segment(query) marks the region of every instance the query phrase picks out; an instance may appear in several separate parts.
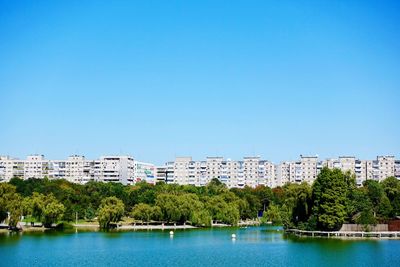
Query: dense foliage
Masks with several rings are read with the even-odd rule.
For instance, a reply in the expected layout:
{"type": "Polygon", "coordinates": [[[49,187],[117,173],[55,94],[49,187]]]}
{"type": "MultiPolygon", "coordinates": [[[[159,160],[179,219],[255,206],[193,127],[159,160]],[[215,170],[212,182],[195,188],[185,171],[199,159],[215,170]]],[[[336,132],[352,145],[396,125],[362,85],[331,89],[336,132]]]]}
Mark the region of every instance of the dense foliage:
{"type": "Polygon", "coordinates": [[[31,179],[23,180],[14,177],[10,182],[0,184],[0,220],[3,221],[7,216],[8,211],[18,220],[21,215],[25,215],[48,226],[58,221],[72,221],[84,219],[90,221],[96,218],[102,228],[109,228],[111,224],[116,223],[121,220],[123,216],[129,216],[140,222],[145,223],[152,221],[183,224],[188,223],[198,226],[210,226],[212,222],[236,225],[240,219],[252,219],[257,218],[258,212],[272,201],[273,194],[270,188],[263,186],[255,188],[229,189],[217,179],[212,180],[207,186],[203,187],[160,183],[153,185],[142,182],[132,186],[125,186],[119,183],[110,183],[90,182],[84,185],[71,183],[65,180],[31,179]]]}
{"type": "Polygon", "coordinates": [[[124,205],[122,201],[116,197],[108,197],[104,199],[103,199],[99,208],[98,213],[98,220],[99,224],[102,229],[109,229],[111,224],[111,223],[115,223],[119,222],[124,214],[125,209],[124,205]]]}
{"type": "Polygon", "coordinates": [[[117,183],[90,182],[84,185],[76,184],[63,180],[33,179],[23,180],[15,178],[8,183],[0,183],[0,221],[4,221],[9,211],[10,217],[8,222],[11,226],[15,226],[21,215],[28,215],[47,226],[60,221],[73,221],[77,218],[90,221],[97,219],[101,227],[106,228],[127,216],[141,223],[148,223],[152,221],[183,224],[188,223],[198,226],[210,226],[212,222],[235,225],[241,220],[257,218],[261,211],[265,211],[262,220],[290,227],[303,229],[338,230],[344,222],[371,225],[400,215],[400,182],[392,176],[380,183],[370,180],[366,181],[363,187],[357,188],[354,177],[349,173],[344,173],[337,169],[331,170],[324,167],[312,186],[306,183],[296,184],[286,184],[285,186],[272,189],[264,186],[229,189],[217,179],[213,179],[207,186],[201,187],[160,183],[153,185],[142,182],[132,186],[127,186],[117,183]]]}

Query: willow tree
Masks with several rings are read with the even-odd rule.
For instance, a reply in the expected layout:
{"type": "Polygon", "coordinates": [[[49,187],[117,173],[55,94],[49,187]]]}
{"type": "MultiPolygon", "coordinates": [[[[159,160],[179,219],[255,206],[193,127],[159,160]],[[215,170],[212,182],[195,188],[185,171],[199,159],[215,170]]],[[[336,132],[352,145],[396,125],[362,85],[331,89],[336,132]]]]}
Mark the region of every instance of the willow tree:
{"type": "Polygon", "coordinates": [[[15,227],[19,221],[22,214],[22,210],[21,203],[22,199],[20,195],[16,191],[16,187],[12,185],[4,183],[0,183],[0,222],[3,221],[9,217],[8,223],[10,227],[15,227]]]}
{"type": "Polygon", "coordinates": [[[36,192],[34,192],[32,196],[27,198],[25,201],[27,207],[23,208],[26,209],[28,214],[29,214],[33,217],[38,221],[42,222],[45,227],[51,227],[51,225],[58,222],[62,217],[65,211],[65,206],[55,198],[53,194],[44,195],[36,192]]]}
{"type": "Polygon", "coordinates": [[[98,221],[101,229],[109,229],[111,225],[111,223],[118,223],[121,219],[124,214],[125,209],[124,204],[121,200],[116,197],[108,197],[104,199],[103,199],[99,208],[98,213],[98,221]]]}
{"type": "Polygon", "coordinates": [[[151,220],[153,213],[153,207],[147,204],[143,203],[138,203],[140,204],[135,205],[132,210],[131,215],[135,220],[140,220],[143,224],[143,222],[147,222],[147,223],[151,220]]]}

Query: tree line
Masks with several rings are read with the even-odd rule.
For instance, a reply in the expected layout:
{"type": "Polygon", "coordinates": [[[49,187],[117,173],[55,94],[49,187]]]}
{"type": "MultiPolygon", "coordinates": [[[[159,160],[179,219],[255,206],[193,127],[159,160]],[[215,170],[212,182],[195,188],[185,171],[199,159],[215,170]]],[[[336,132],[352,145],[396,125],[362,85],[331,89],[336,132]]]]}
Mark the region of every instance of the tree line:
{"type": "Polygon", "coordinates": [[[254,189],[249,187],[242,189],[229,189],[217,179],[213,179],[207,186],[199,187],[184,185],[158,183],[154,186],[143,181],[131,186],[114,183],[90,182],[84,185],[72,183],[65,180],[33,179],[22,180],[18,178],[13,178],[7,183],[0,183],[0,221],[4,221],[10,213],[9,225],[14,228],[22,215],[43,223],[47,228],[60,221],[71,222],[77,220],[97,220],[102,228],[108,228],[119,221],[124,217],[132,217],[140,223],[147,223],[151,221],[183,224],[188,223],[195,226],[202,226],[207,227],[211,225],[212,221],[236,226],[240,219],[256,219],[259,211],[268,206],[273,194],[270,188],[263,186],[254,189]]]}
{"type": "Polygon", "coordinates": [[[271,189],[275,196],[268,209],[264,214],[263,220],[271,221],[277,224],[282,224],[287,228],[295,228],[305,230],[320,230],[333,231],[338,230],[342,227],[343,223],[353,223],[362,225],[366,231],[369,227],[378,223],[384,223],[400,215],[400,181],[393,177],[389,177],[381,182],[373,180],[365,180],[362,187],[356,187],[355,177],[349,172],[343,172],[338,169],[333,169],[323,168],[312,186],[306,183],[296,184],[288,184],[280,188],[271,189]]]}
{"type": "Polygon", "coordinates": [[[72,183],[65,180],[33,179],[22,180],[14,177],[9,183],[0,183],[0,221],[4,221],[9,215],[8,224],[14,228],[22,215],[31,217],[49,227],[60,221],[70,222],[77,220],[97,220],[101,228],[109,228],[125,217],[130,217],[141,223],[157,222],[185,224],[207,227],[213,222],[235,225],[241,220],[257,218],[263,212],[262,220],[283,225],[288,228],[296,228],[310,230],[338,230],[345,222],[369,225],[385,221],[400,214],[400,182],[392,176],[381,182],[367,180],[362,187],[357,187],[354,176],[336,169],[323,168],[312,186],[306,183],[286,185],[272,189],[265,186],[238,188],[229,189],[217,179],[213,179],[208,185],[200,187],[185,185],[158,183],[154,185],[143,182],[130,186],[125,186],[119,183],[90,182],[84,185],[72,183]]]}

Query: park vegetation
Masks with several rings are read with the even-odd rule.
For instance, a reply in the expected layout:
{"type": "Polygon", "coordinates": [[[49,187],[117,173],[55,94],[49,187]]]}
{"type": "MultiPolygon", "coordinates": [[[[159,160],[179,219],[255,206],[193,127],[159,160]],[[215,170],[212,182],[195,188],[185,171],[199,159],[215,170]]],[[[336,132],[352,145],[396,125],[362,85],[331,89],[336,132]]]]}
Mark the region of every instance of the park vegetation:
{"type": "Polygon", "coordinates": [[[142,182],[129,186],[125,186],[119,183],[90,182],[84,185],[71,183],[65,180],[33,179],[22,180],[14,177],[9,183],[0,183],[0,221],[4,221],[8,216],[8,223],[12,228],[16,226],[22,215],[42,224],[46,227],[51,227],[60,222],[69,222],[77,220],[97,221],[102,229],[108,229],[116,225],[125,218],[130,218],[141,224],[158,223],[189,224],[200,227],[208,227],[215,223],[237,225],[239,221],[248,219],[255,220],[262,214],[261,221],[281,225],[287,228],[296,228],[308,230],[337,230],[345,223],[358,223],[366,226],[386,221],[400,214],[400,182],[392,176],[381,182],[367,180],[361,188],[356,186],[354,176],[336,169],[323,168],[313,185],[305,183],[297,184],[291,183],[272,189],[265,186],[238,188],[229,189],[217,179],[213,179],[208,185],[201,187],[160,183],[153,185],[142,182]]]}

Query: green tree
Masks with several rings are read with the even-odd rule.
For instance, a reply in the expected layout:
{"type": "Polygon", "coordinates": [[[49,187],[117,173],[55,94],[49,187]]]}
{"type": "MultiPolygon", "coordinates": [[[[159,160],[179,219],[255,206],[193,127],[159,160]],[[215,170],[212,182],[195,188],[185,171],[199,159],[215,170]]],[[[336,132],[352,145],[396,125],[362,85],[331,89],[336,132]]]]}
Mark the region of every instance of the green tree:
{"type": "Polygon", "coordinates": [[[255,195],[259,200],[259,201],[262,205],[263,211],[265,211],[269,206],[273,199],[273,193],[271,189],[271,188],[268,187],[263,185],[258,185],[253,191],[253,192],[255,195]]]}
{"type": "Polygon", "coordinates": [[[46,201],[43,212],[43,221],[42,221],[45,227],[51,227],[52,224],[58,222],[62,217],[65,210],[64,204],[59,203],[51,194],[50,197],[48,196],[47,198],[51,198],[46,201]]]}
{"type": "Polygon", "coordinates": [[[203,209],[203,205],[200,201],[197,195],[193,194],[185,194],[178,196],[178,205],[181,215],[180,222],[186,223],[185,222],[191,219],[194,212],[203,209]]]}
{"type": "Polygon", "coordinates": [[[162,220],[162,212],[160,207],[156,206],[152,207],[151,219],[157,221],[162,220]]]}
{"type": "Polygon", "coordinates": [[[121,219],[124,214],[124,210],[125,210],[124,204],[121,200],[116,197],[108,197],[104,199],[103,199],[99,208],[98,213],[98,218],[99,224],[101,229],[109,229],[111,225],[111,223],[118,223],[121,219]]]}
{"type": "Polygon", "coordinates": [[[93,220],[95,217],[95,211],[90,204],[89,206],[85,211],[85,219],[89,221],[93,221],[93,220]]]}
{"type": "Polygon", "coordinates": [[[280,209],[277,205],[271,204],[263,215],[262,221],[265,223],[270,222],[275,225],[281,225],[282,223],[281,213],[280,209]]]}
{"type": "Polygon", "coordinates": [[[336,230],[340,229],[347,215],[346,209],[347,193],[347,180],[349,179],[348,174],[344,174],[341,170],[337,169],[332,170],[325,167],[321,171],[313,185],[312,192],[312,196],[314,204],[313,209],[313,214],[315,217],[318,228],[324,230],[336,230]]]}
{"type": "Polygon", "coordinates": [[[181,216],[181,212],[179,208],[178,197],[178,196],[171,194],[163,194],[165,193],[157,195],[156,200],[156,205],[160,208],[162,216],[162,220],[169,222],[177,222],[180,220],[181,216]]]}
{"type": "Polygon", "coordinates": [[[287,229],[288,229],[294,226],[292,219],[292,208],[289,207],[285,204],[283,204],[280,209],[280,215],[282,222],[283,226],[287,229]]]}
{"type": "Polygon", "coordinates": [[[235,205],[228,205],[222,196],[214,196],[210,198],[209,198],[206,203],[206,207],[211,216],[213,220],[219,221],[228,224],[235,225],[238,223],[240,214],[239,215],[239,210],[237,206],[235,205]]]}
{"type": "Polygon", "coordinates": [[[388,178],[382,181],[382,185],[387,197],[389,198],[391,205],[393,209],[391,214],[393,217],[397,215],[400,215],[400,181],[394,177],[388,177],[388,178]]]}
{"type": "Polygon", "coordinates": [[[374,216],[376,217],[377,212],[384,194],[384,191],[382,186],[378,181],[372,180],[368,180],[364,182],[364,186],[367,190],[367,194],[371,201],[374,209],[374,216]]]}
{"type": "Polygon", "coordinates": [[[290,207],[291,211],[292,221],[296,224],[302,223],[306,222],[309,218],[311,213],[312,199],[311,200],[312,194],[312,190],[309,184],[304,182],[300,184],[287,184],[283,187],[284,191],[284,198],[285,198],[284,202],[289,209],[290,207]]]}
{"type": "Polygon", "coordinates": [[[44,227],[51,227],[52,223],[57,223],[62,217],[65,211],[65,206],[55,198],[53,194],[45,195],[35,192],[34,192],[32,196],[28,198],[26,203],[30,206],[25,208],[25,210],[28,210],[35,219],[43,223],[44,227]]]}
{"type": "Polygon", "coordinates": [[[131,215],[135,220],[139,220],[143,222],[147,222],[147,223],[151,220],[153,213],[153,209],[150,205],[142,203],[135,205],[132,210],[131,215]]]}
{"type": "Polygon", "coordinates": [[[7,219],[9,210],[9,204],[16,196],[16,187],[12,185],[5,183],[0,183],[0,222],[1,222],[7,219]]]}
{"type": "Polygon", "coordinates": [[[196,210],[192,213],[191,220],[192,224],[196,226],[200,226],[207,227],[211,226],[211,222],[212,218],[208,211],[204,209],[200,209],[202,210],[196,210]]]}
{"type": "Polygon", "coordinates": [[[372,230],[370,228],[371,225],[376,225],[377,221],[373,213],[373,211],[372,207],[366,207],[365,209],[361,211],[361,213],[357,216],[356,221],[356,223],[362,225],[364,231],[368,231],[372,230]]]}
{"type": "Polygon", "coordinates": [[[391,217],[392,211],[393,210],[389,199],[384,193],[379,203],[379,205],[377,211],[378,216],[382,219],[385,220],[389,219],[391,217]]]}

